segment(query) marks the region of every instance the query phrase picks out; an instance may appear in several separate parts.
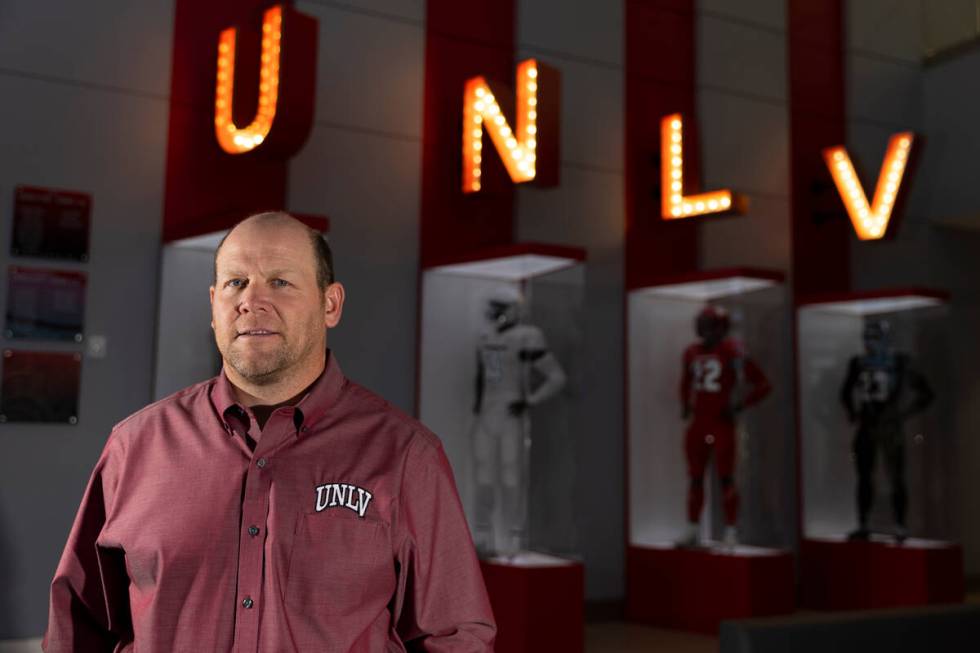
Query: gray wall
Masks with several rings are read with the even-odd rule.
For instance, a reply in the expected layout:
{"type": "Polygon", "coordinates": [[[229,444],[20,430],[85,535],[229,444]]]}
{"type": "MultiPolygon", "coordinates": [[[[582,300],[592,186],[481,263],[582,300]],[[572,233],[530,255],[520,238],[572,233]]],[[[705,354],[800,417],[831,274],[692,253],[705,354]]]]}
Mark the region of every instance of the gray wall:
{"type": "Polygon", "coordinates": [[[923,74],[924,96],[923,109],[925,128],[928,139],[923,161],[924,185],[928,185],[927,212],[918,242],[901,241],[882,252],[883,264],[895,269],[894,274],[911,274],[902,261],[914,261],[913,270],[920,270],[953,293],[950,340],[954,343],[953,378],[949,384],[954,393],[956,446],[959,452],[957,472],[959,504],[954,507],[966,550],[967,574],[980,575],[980,497],[973,482],[980,472],[980,439],[976,438],[980,421],[980,346],[976,335],[980,329],[980,268],[980,174],[975,163],[980,147],[980,133],[976,128],[976,117],[980,111],[980,89],[976,82],[980,68],[980,50],[975,49],[926,67],[923,74]]]}
{"type": "MultiPolygon", "coordinates": [[[[0,155],[0,306],[5,305],[7,265],[45,265],[88,272],[86,332],[108,337],[107,357],[83,360],[79,422],[77,426],[12,424],[0,425],[5,451],[0,464],[0,569],[5,582],[0,597],[0,638],[37,635],[46,624],[47,590],[87,478],[113,424],[150,399],[171,53],[172,0],[148,0],[135,4],[121,1],[36,3],[29,0],[6,0],[0,7],[0,123],[4,127],[0,155]],[[13,188],[20,183],[89,192],[93,198],[90,264],[71,264],[9,257],[13,188]]],[[[46,350],[83,349],[39,342],[6,340],[0,346],[46,350]]]]}
{"type": "MultiPolygon", "coordinates": [[[[44,629],[47,588],[86,479],[112,424],[150,400],[174,0],[39,3],[9,0],[0,5],[0,97],[18,99],[0,104],[4,148],[0,149],[0,205],[9,215],[14,185],[23,183],[92,192],[94,200],[91,264],[63,264],[89,273],[87,332],[108,336],[108,357],[84,360],[80,420],[77,427],[0,424],[8,448],[0,469],[0,568],[6,582],[0,597],[0,638],[38,634],[44,629]]],[[[424,0],[302,0],[297,8],[320,19],[316,122],[310,140],[290,165],[288,208],[330,216],[339,277],[348,286],[349,300],[342,325],[329,336],[347,373],[410,411],[415,389],[416,307],[425,17],[424,0]]],[[[574,437],[582,479],[603,479],[597,485],[580,484],[573,499],[582,515],[579,546],[587,565],[587,598],[612,599],[622,596],[623,489],[623,4],[598,0],[519,0],[518,55],[538,57],[562,70],[562,185],[555,189],[517,189],[517,237],[587,248],[584,368],[595,381],[584,399],[584,418],[574,437]]],[[[953,507],[960,516],[970,571],[980,573],[979,495],[964,484],[980,466],[980,441],[969,436],[980,419],[980,387],[973,371],[979,362],[980,293],[976,287],[980,187],[972,176],[980,92],[974,82],[980,58],[975,52],[925,68],[920,65],[919,0],[853,0],[848,3],[848,145],[876,174],[887,135],[900,128],[921,128],[929,137],[905,222],[895,241],[851,248],[856,287],[922,283],[953,289],[953,336],[957,343],[956,394],[962,504],[953,507]],[[963,218],[971,231],[939,225],[945,217],[963,218]]],[[[700,253],[702,266],[753,265],[786,270],[789,266],[788,129],[784,0],[702,1],[698,5],[698,101],[705,188],[729,186],[748,194],[752,203],[747,217],[705,225],[700,253]]],[[[10,232],[8,219],[1,230],[0,261],[5,275],[10,232]]]]}
{"type": "MultiPolygon", "coordinates": [[[[980,443],[974,435],[980,420],[980,378],[974,371],[980,364],[980,350],[974,334],[980,329],[980,261],[980,193],[975,162],[980,142],[975,120],[980,108],[980,92],[975,81],[980,59],[978,48],[922,66],[925,42],[944,9],[912,0],[852,0],[845,2],[846,50],[847,145],[871,192],[889,135],[912,128],[925,136],[900,226],[893,240],[864,244],[851,237],[853,287],[860,289],[918,285],[947,289],[954,293],[950,313],[950,337],[956,348],[949,405],[956,406],[951,437],[959,451],[957,469],[947,471],[958,485],[957,499],[948,506],[965,547],[967,574],[980,574],[980,497],[968,483],[980,470],[980,443]]],[[[757,0],[741,3],[701,0],[698,5],[698,104],[705,189],[728,186],[749,195],[750,212],[739,219],[710,221],[702,227],[701,264],[707,268],[731,265],[757,265],[787,270],[790,261],[788,147],[788,112],[786,92],[785,1],[757,0]]]]}
{"type": "MultiPolygon", "coordinates": [[[[23,1],[5,2],[0,9],[0,97],[19,99],[0,106],[5,146],[0,152],[0,201],[11,210],[14,186],[21,183],[92,192],[94,199],[91,264],[63,264],[89,273],[87,332],[108,337],[108,357],[84,362],[79,426],[2,425],[9,453],[4,456],[0,492],[0,568],[6,580],[0,599],[0,639],[40,634],[46,623],[48,586],[88,476],[112,424],[151,401],[174,0],[155,0],[138,4],[117,2],[39,4],[23,1]]],[[[289,209],[330,215],[338,272],[350,292],[343,325],[330,336],[348,375],[379,391],[402,408],[412,410],[414,388],[415,310],[424,30],[424,2],[409,0],[401,2],[298,2],[298,9],[321,19],[316,125],[309,141],[291,165],[289,209]]],[[[0,248],[0,264],[36,262],[9,258],[9,223],[6,219],[0,248]]],[[[0,306],[6,292],[5,281],[0,287],[0,306]]],[[[44,349],[73,349],[37,343],[44,349]]]]}
{"type": "Polygon", "coordinates": [[[707,219],[701,226],[700,258],[703,269],[736,266],[762,267],[788,272],[790,267],[789,126],[785,0],[751,0],[743,2],[726,2],[722,0],[701,0],[698,4],[696,35],[698,123],[704,191],[726,187],[749,196],[749,209],[743,217],[707,219]]]}
{"type": "Polygon", "coordinates": [[[419,212],[421,171],[422,94],[424,74],[425,4],[423,0],[364,0],[340,3],[326,0],[298,1],[297,9],[318,19],[320,27],[315,127],[306,146],[291,162],[288,205],[291,210],[328,215],[331,221],[329,239],[334,249],[338,280],[344,283],[348,294],[342,324],[327,336],[347,376],[377,391],[405,411],[414,411],[419,212]]]}
{"type": "MultiPolygon", "coordinates": [[[[913,178],[903,221],[893,240],[875,243],[852,242],[851,256],[854,284],[857,288],[922,285],[945,289],[952,293],[948,333],[953,359],[952,378],[936,382],[952,394],[947,404],[954,407],[951,433],[935,435],[951,440],[958,464],[932,471],[952,477],[957,489],[947,509],[963,543],[968,575],[980,575],[980,499],[973,482],[980,470],[980,441],[975,437],[980,420],[980,375],[980,346],[975,335],[980,329],[980,198],[980,179],[975,162],[980,146],[976,117],[980,107],[980,93],[976,81],[980,65],[980,54],[974,49],[923,66],[922,55],[930,32],[924,30],[942,9],[915,0],[848,2],[847,68],[848,76],[848,146],[867,169],[866,175],[877,175],[888,136],[905,128],[923,133],[918,170],[913,178]]],[[[949,478],[936,478],[936,483],[945,484],[949,478]]]]}
{"type": "MultiPolygon", "coordinates": [[[[744,266],[766,268],[791,274],[791,249],[788,76],[786,14],[786,0],[755,0],[735,3],[718,0],[699,0],[696,28],[698,127],[700,139],[704,191],[726,187],[746,195],[750,205],[743,216],[705,220],[700,227],[700,262],[703,269],[744,266]]],[[[738,469],[743,505],[739,533],[747,543],[789,546],[795,544],[796,488],[794,473],[796,444],[791,396],[791,343],[787,327],[790,323],[791,303],[788,286],[780,306],[774,300],[768,310],[747,311],[766,327],[766,338],[746,341],[771,380],[775,393],[746,415],[747,443],[765,454],[753,455],[747,449],[738,469]],[[784,522],[781,526],[763,526],[770,521],[784,522]]],[[[737,307],[745,298],[734,297],[731,301],[737,307]]]]}
{"type": "Polygon", "coordinates": [[[623,165],[624,95],[623,3],[598,0],[518,0],[517,36],[519,61],[532,56],[559,69],[562,76],[561,123],[561,185],[555,189],[518,188],[516,201],[517,241],[538,241],[586,248],[587,256],[584,302],[584,353],[578,368],[588,373],[582,395],[581,419],[571,434],[579,463],[574,495],[571,499],[578,512],[578,544],[585,561],[587,598],[596,600],[620,598],[623,591],[623,443],[623,239],[625,230],[623,165]]]}
{"type": "MultiPolygon", "coordinates": [[[[575,435],[580,479],[604,479],[600,484],[580,483],[574,501],[581,511],[579,542],[586,565],[587,597],[593,600],[618,598],[623,592],[623,333],[623,239],[625,224],[623,199],[624,57],[622,4],[593,0],[564,2],[524,0],[518,3],[518,47],[521,58],[534,56],[560,69],[563,83],[561,187],[554,189],[519,188],[517,197],[518,239],[551,242],[587,248],[584,368],[594,380],[583,397],[585,417],[575,435]]],[[[704,0],[697,5],[698,113],[705,190],[727,185],[751,196],[750,214],[737,219],[712,221],[702,226],[701,263],[706,268],[747,264],[784,270],[789,267],[788,112],[786,97],[784,0],[759,0],[737,3],[704,0]]]]}

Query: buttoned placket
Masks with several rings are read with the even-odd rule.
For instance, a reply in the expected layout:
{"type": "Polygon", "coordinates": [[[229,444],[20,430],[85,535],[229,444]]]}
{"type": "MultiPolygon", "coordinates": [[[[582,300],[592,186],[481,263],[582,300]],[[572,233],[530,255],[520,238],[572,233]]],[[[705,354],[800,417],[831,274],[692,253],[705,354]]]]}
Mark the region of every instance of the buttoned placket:
{"type": "MultiPolygon", "coordinates": [[[[273,477],[276,472],[275,453],[295,435],[297,430],[293,420],[293,408],[282,408],[275,411],[269,418],[250,457],[246,474],[240,524],[235,639],[234,652],[239,653],[256,653],[258,648],[259,622],[263,607],[262,587],[265,565],[265,544],[269,510],[269,500],[273,477]]],[[[242,441],[242,447],[247,451],[242,434],[236,434],[242,441]]]]}

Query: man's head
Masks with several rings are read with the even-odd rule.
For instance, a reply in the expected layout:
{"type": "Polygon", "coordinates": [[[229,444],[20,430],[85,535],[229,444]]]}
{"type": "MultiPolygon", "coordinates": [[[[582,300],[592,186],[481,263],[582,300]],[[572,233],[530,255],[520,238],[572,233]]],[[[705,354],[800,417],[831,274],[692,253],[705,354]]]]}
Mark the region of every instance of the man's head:
{"type": "Polygon", "coordinates": [[[215,339],[224,361],[226,372],[252,384],[265,385],[276,383],[292,375],[310,375],[322,368],[326,343],[326,330],[339,324],[344,300],[344,288],[333,280],[332,258],[329,247],[319,234],[288,214],[276,212],[254,215],[237,224],[221,242],[215,254],[215,279],[210,291],[215,339]]]}
{"type": "Polygon", "coordinates": [[[696,319],[695,327],[698,335],[707,346],[711,347],[717,344],[727,335],[730,327],[730,320],[728,312],[723,308],[718,306],[706,305],[699,313],[696,319]]]}

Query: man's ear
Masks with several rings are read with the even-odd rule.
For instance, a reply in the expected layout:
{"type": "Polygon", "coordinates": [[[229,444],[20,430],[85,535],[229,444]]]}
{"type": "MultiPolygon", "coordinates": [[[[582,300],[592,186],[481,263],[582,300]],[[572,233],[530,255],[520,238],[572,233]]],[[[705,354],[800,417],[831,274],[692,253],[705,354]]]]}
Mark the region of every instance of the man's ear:
{"type": "Polygon", "coordinates": [[[324,320],[326,328],[332,328],[338,325],[342,315],[345,298],[345,290],[342,284],[336,282],[329,285],[324,291],[324,320]]]}
{"type": "Polygon", "coordinates": [[[213,285],[209,287],[209,299],[212,311],[212,319],[210,324],[213,331],[215,327],[213,317],[213,313],[215,290],[215,286],[213,285]]]}

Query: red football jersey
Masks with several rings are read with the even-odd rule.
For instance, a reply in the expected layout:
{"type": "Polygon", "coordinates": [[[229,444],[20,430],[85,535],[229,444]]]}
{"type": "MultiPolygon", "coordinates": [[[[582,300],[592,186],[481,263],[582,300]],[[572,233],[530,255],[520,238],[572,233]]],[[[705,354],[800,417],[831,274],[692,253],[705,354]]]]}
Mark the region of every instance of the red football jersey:
{"type": "Polygon", "coordinates": [[[723,419],[729,416],[729,408],[735,405],[733,398],[741,408],[758,402],[769,393],[770,387],[767,379],[758,366],[746,356],[739,342],[732,338],[726,338],[713,348],[708,349],[700,341],[691,345],[685,350],[683,357],[683,370],[680,390],[682,405],[690,407],[694,419],[723,419]],[[739,391],[739,395],[733,396],[740,383],[740,375],[749,387],[739,391]]]}

